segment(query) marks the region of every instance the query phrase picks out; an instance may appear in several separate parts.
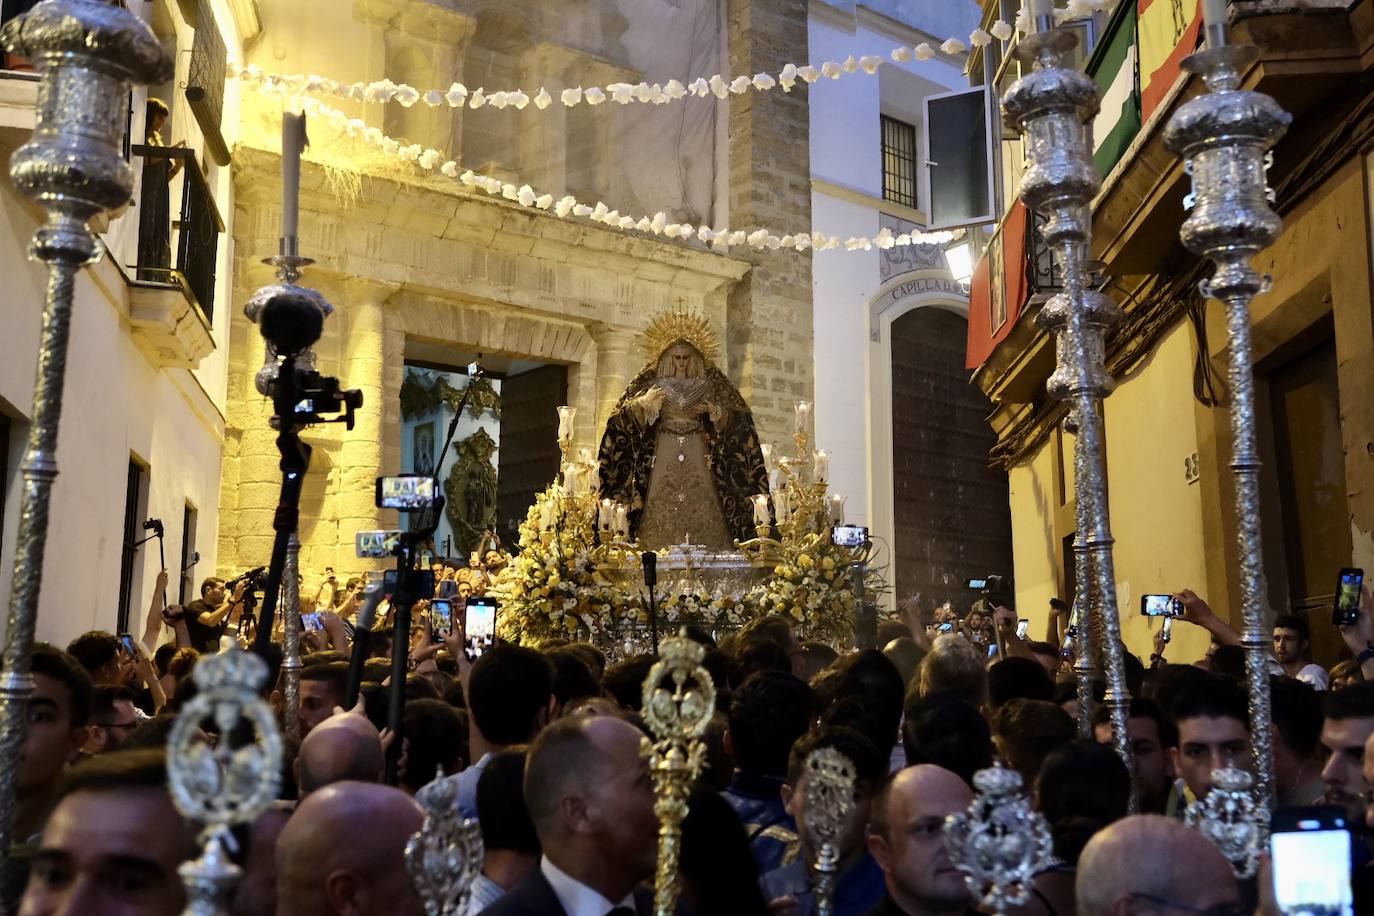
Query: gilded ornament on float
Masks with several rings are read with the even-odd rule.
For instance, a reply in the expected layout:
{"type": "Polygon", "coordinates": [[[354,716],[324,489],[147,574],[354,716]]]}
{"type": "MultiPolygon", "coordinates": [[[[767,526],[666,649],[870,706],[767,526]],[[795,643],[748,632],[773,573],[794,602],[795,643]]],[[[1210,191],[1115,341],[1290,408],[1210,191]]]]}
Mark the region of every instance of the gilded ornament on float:
{"type": "Polygon", "coordinates": [[[829,916],[833,913],[835,886],[838,873],[841,841],[855,810],[856,769],[852,761],[834,747],[821,747],[812,752],[805,762],[804,778],[805,782],[804,799],[806,825],[811,834],[816,859],[812,864],[816,874],[815,900],[817,916],[829,916]]]}
{"type": "Polygon", "coordinates": [[[643,683],[641,712],[655,740],[641,739],[642,753],[647,759],[656,794],[654,809],[659,822],[658,854],[655,881],[655,916],[672,916],[677,901],[681,847],[681,825],[688,813],[688,800],[692,786],[705,761],[706,747],[702,737],[715,711],[716,697],[713,679],[702,664],[706,648],[689,638],[684,630],[678,635],[661,641],[660,655],[643,683]]]}
{"type": "Polygon", "coordinates": [[[720,355],[719,337],[707,318],[699,314],[685,311],[670,311],[656,316],[643,331],[641,339],[646,359],[655,361],[675,342],[684,341],[692,345],[706,362],[715,363],[720,355]]]}

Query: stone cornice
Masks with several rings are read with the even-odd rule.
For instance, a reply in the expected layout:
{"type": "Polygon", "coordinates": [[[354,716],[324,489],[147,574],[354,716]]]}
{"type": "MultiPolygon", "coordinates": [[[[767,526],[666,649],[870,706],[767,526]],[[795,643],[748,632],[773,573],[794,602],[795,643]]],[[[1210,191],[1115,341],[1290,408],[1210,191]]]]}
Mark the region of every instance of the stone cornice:
{"type": "MultiPolygon", "coordinates": [[[[307,160],[302,171],[302,249],[309,249],[312,213],[348,225],[406,233],[418,239],[455,242],[516,257],[529,257],[557,263],[575,262],[640,280],[678,285],[689,291],[708,293],[733,284],[750,272],[750,262],[698,246],[608,229],[577,219],[565,220],[500,199],[453,190],[451,181],[444,187],[388,177],[364,176],[363,194],[354,204],[341,205],[327,186],[323,168],[307,160]]],[[[239,252],[276,250],[280,163],[278,154],[241,145],[235,152],[236,239],[239,252]]],[[[413,268],[434,271],[433,264],[388,264],[395,276],[377,276],[383,280],[405,280],[413,268]]],[[[315,256],[326,270],[332,258],[344,252],[330,251],[315,256]]]]}

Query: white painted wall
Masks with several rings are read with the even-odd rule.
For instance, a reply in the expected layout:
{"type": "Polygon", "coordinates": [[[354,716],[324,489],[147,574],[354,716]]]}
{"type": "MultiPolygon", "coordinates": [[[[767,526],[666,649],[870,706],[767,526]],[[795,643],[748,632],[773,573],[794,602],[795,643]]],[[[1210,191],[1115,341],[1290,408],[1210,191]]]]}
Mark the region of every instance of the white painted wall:
{"type": "MultiPolygon", "coordinates": [[[[917,125],[919,142],[921,101],[924,96],[968,86],[959,61],[942,59],[894,64],[888,54],[895,47],[972,29],[978,11],[974,3],[965,14],[960,3],[923,4],[920,11],[905,11],[888,3],[880,15],[865,5],[814,0],[809,20],[809,60],[814,63],[873,54],[886,61],[873,76],[857,74],[835,80],[821,79],[810,88],[811,118],[812,219],[815,230],[843,237],[876,235],[880,228],[882,184],[880,116],[885,113],[917,125]]],[[[818,251],[813,258],[813,299],[815,335],[816,425],[818,445],[832,452],[831,491],[847,495],[847,521],[872,526],[874,535],[890,541],[892,517],[890,476],[891,456],[874,450],[890,449],[891,395],[875,396],[884,383],[890,385],[886,354],[891,338],[882,331],[896,315],[878,316],[870,306],[882,286],[879,251],[818,251]],[[886,486],[874,474],[887,474],[886,486]]],[[[939,297],[938,306],[958,309],[958,303],[939,297]]]]}
{"type": "MultiPolygon", "coordinates": [[[[112,253],[80,274],[76,290],[57,458],[60,471],[53,492],[36,637],[61,645],[87,630],[116,628],[127,468],[131,454],[150,467],[142,517],[160,517],[165,525],[170,600],[177,600],[184,506],[189,502],[198,512],[195,546],[202,558],[193,573],[196,581],[214,570],[227,377],[227,345],[233,205],[229,169],[210,165],[208,178],[227,225],[220,246],[213,317],[215,349],[195,370],[155,368],[140,352],[129,333],[129,289],[113,262],[133,263],[136,253],[138,214],[136,206],[101,233],[112,253]]],[[[45,268],[28,260],[27,247],[38,222],[31,207],[8,187],[0,190],[0,276],[5,277],[6,295],[0,298],[0,326],[5,329],[0,371],[0,408],[13,419],[7,466],[4,518],[0,519],[0,596],[10,593],[22,484],[20,468],[31,411],[45,280],[45,268]]],[[[140,633],[158,567],[157,541],[142,546],[135,557],[129,629],[140,633]]],[[[193,34],[172,0],[158,0],[160,21],[174,23],[178,49],[176,86],[184,85],[193,34]]],[[[199,129],[182,98],[169,144],[185,138],[189,146],[203,149],[199,129]]],[[[241,45],[225,2],[217,0],[211,4],[231,56],[241,45]]],[[[238,104],[235,87],[228,85],[224,109],[224,136],[232,148],[237,136],[238,104]]],[[[135,96],[135,142],[141,142],[143,92],[135,96]]],[[[134,12],[146,19],[154,17],[154,4],[137,4],[134,12]]]]}

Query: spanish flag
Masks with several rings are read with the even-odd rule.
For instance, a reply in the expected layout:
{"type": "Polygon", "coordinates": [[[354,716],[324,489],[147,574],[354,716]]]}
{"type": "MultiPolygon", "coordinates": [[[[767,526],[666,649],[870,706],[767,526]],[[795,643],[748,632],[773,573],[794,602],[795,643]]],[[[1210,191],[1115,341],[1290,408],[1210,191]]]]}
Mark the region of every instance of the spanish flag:
{"type": "Polygon", "coordinates": [[[1138,0],[1138,31],[1142,121],[1148,121],[1181,73],[1181,60],[1196,48],[1201,25],[1200,0],[1138,0]]]}

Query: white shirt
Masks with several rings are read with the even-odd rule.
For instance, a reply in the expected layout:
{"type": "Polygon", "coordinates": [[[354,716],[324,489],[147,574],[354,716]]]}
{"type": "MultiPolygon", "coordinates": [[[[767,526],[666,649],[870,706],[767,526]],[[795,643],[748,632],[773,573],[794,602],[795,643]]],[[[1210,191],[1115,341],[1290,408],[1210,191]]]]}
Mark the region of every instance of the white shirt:
{"type": "Polygon", "coordinates": [[[618,907],[626,907],[635,910],[633,891],[618,903],[614,903],[593,889],[581,883],[558,868],[544,855],[540,862],[541,873],[551,886],[566,916],[605,916],[618,907]]]}
{"type": "Polygon", "coordinates": [[[1318,691],[1326,691],[1329,686],[1329,675],[1325,669],[1314,663],[1310,663],[1297,672],[1296,679],[1309,684],[1318,691]]]}

